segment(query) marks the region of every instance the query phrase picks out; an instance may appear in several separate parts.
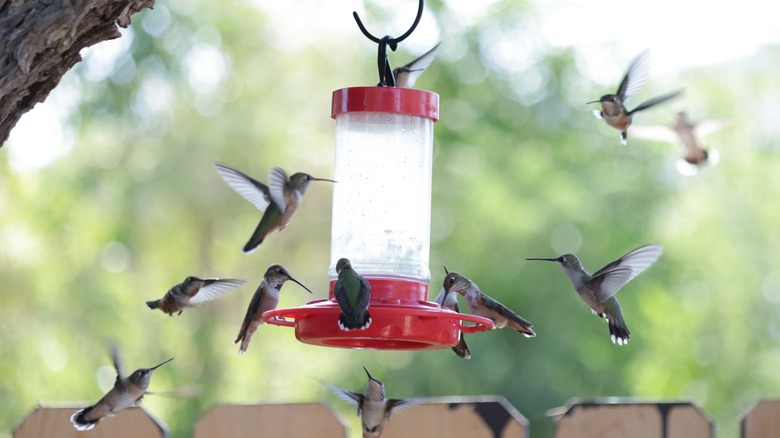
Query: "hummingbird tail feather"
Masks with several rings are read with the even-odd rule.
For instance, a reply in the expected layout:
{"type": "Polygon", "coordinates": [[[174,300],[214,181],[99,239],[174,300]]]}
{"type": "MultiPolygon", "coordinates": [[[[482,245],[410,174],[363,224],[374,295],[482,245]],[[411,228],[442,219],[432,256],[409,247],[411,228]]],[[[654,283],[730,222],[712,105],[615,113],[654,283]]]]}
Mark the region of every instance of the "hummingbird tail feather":
{"type": "Polygon", "coordinates": [[[75,429],[79,431],[84,431],[92,429],[103,418],[99,418],[94,420],[87,420],[86,415],[95,407],[90,405],[90,407],[80,410],[73,414],[70,419],[73,424],[75,429]]]}
{"type": "Polygon", "coordinates": [[[339,317],[338,324],[340,329],[344,331],[356,330],[364,330],[370,327],[372,319],[367,310],[361,315],[360,315],[355,318],[351,318],[342,312],[339,317]]]}
{"type": "Polygon", "coordinates": [[[155,309],[159,308],[162,300],[161,299],[157,299],[159,300],[147,301],[146,304],[150,309],[155,309]]]}
{"type": "Polygon", "coordinates": [[[620,318],[612,316],[607,317],[605,316],[608,322],[611,339],[614,344],[621,345],[625,345],[628,343],[630,336],[630,332],[623,318],[620,318]]]}
{"type": "Polygon", "coordinates": [[[262,238],[256,239],[254,235],[245,245],[242,250],[245,254],[250,254],[256,250],[260,245],[263,241],[265,236],[260,237],[262,238]]]}
{"type": "Polygon", "coordinates": [[[512,328],[524,335],[526,337],[535,337],[536,335],[535,331],[532,329],[532,325],[531,323],[520,318],[519,320],[514,320],[512,319],[508,320],[508,325],[512,328]]]}
{"type": "Polygon", "coordinates": [[[470,359],[470,352],[466,343],[465,338],[463,333],[461,333],[459,342],[456,346],[452,348],[453,352],[458,356],[464,359],[470,359]]]}

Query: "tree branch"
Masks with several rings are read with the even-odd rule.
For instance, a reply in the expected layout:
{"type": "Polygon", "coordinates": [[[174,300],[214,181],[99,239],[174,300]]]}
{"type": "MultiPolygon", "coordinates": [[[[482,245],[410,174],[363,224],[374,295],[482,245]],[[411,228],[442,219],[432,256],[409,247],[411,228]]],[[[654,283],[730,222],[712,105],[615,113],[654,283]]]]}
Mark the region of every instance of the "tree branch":
{"type": "Polygon", "coordinates": [[[5,143],[11,130],[25,112],[44,100],[66,72],[82,59],[79,53],[85,47],[121,36],[117,26],[126,27],[131,23],[131,16],[142,9],[153,7],[155,0],[0,0],[0,148],[5,143]]]}

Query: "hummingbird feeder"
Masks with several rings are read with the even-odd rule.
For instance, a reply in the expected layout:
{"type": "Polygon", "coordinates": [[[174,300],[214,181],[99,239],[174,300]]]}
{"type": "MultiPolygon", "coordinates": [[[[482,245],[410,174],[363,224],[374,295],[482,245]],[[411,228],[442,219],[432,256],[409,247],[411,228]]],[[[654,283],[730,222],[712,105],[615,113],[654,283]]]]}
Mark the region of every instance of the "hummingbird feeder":
{"type": "Polygon", "coordinates": [[[263,313],[263,320],[268,323],[295,328],[296,339],[305,343],[330,347],[417,350],[451,348],[458,343],[461,332],[470,333],[492,329],[494,324],[490,319],[454,312],[428,300],[430,275],[428,264],[430,248],[430,225],[433,125],[439,118],[439,95],[429,91],[397,87],[386,54],[386,46],[394,50],[415,28],[422,14],[423,0],[419,1],[418,16],[411,28],[403,36],[376,38],[368,32],[355,12],[353,16],[364,34],[379,45],[379,85],[374,87],[354,87],[335,90],[332,96],[331,116],[336,122],[334,179],[339,182],[334,185],[332,223],[329,298],[312,301],[299,308],[277,309],[263,313]],[[335,269],[336,261],[343,257],[348,258],[356,271],[371,284],[370,313],[374,322],[364,330],[343,331],[337,323],[341,311],[333,293],[337,277],[335,269]]]}

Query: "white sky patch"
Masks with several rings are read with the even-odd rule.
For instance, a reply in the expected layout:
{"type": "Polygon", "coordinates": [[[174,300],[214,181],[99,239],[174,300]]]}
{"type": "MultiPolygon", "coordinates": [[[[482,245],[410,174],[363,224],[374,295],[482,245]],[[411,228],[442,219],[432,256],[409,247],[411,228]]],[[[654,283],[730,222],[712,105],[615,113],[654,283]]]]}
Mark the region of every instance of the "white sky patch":
{"type": "Polygon", "coordinates": [[[82,51],[84,76],[89,80],[96,82],[105,81],[114,71],[117,66],[117,62],[130,48],[134,39],[134,34],[131,28],[120,29],[121,37],[111,40],[102,42],[87,48],[82,51]]]}
{"type": "Polygon", "coordinates": [[[646,48],[651,49],[651,74],[656,75],[691,67],[721,63],[733,59],[753,55],[765,44],[780,44],[780,4],[761,0],[746,0],[738,3],[697,0],[662,0],[641,3],[620,1],[553,0],[537,2],[541,23],[542,35],[550,45],[558,47],[574,47],[583,58],[593,61],[579,63],[585,74],[602,83],[612,83],[622,75],[633,57],[646,48]],[[624,59],[623,65],[614,66],[616,52],[624,59]],[[605,79],[605,69],[618,71],[605,79]]]}
{"type": "Polygon", "coordinates": [[[205,43],[197,43],[192,48],[185,56],[184,61],[184,65],[187,70],[186,76],[189,84],[197,93],[208,93],[214,90],[225,77],[228,69],[227,63],[225,58],[218,48],[213,45],[205,43]]]}
{"type": "Polygon", "coordinates": [[[11,132],[6,146],[10,165],[13,170],[22,173],[28,173],[36,171],[45,167],[71,150],[74,144],[74,136],[71,128],[65,124],[72,108],[64,103],[52,102],[48,104],[39,104],[23,116],[11,132]]]}

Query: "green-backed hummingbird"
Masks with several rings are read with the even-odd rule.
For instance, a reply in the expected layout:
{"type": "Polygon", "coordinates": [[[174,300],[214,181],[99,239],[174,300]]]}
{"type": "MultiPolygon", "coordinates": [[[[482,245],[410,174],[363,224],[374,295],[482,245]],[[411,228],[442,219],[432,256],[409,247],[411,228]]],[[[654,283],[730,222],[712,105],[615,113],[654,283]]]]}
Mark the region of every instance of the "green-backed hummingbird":
{"type": "Polygon", "coordinates": [[[214,300],[235,288],[245,284],[246,280],[236,279],[202,278],[194,276],[189,276],[183,282],[172,287],[167,291],[163,298],[145,302],[150,309],[158,309],[172,316],[176,311],[180,315],[184,309],[188,307],[192,307],[204,302],[214,300]]]}
{"type": "Polygon", "coordinates": [[[336,182],[332,180],[321,178],[315,178],[308,174],[299,172],[288,177],[285,171],[277,167],[270,170],[268,186],[231,167],[215,161],[214,165],[219,175],[231,188],[261,211],[265,211],[253,234],[243,248],[243,252],[248,254],[254,251],[270,233],[283,229],[290,223],[301,204],[303,197],[311,182],[316,181],[336,182]]]}
{"type": "Polygon", "coordinates": [[[627,144],[627,130],[631,123],[634,114],[672,99],[681,94],[681,90],[662,95],[648,100],[640,104],[635,108],[629,111],[624,106],[627,100],[638,92],[644,84],[647,75],[649,56],[647,49],[634,59],[620,84],[616,93],[603,95],[597,100],[586,103],[600,103],[603,110],[593,110],[595,117],[602,118],[610,126],[621,131],[621,144],[627,144]]]}
{"type": "Polygon", "coordinates": [[[412,88],[419,77],[428,67],[432,63],[435,58],[439,44],[437,44],[427,52],[406,65],[397,68],[392,71],[394,75],[397,87],[408,88],[412,88]]]}
{"type": "Polygon", "coordinates": [[[530,258],[526,260],[538,260],[551,261],[557,263],[567,275],[580,298],[591,308],[594,313],[607,320],[612,342],[621,345],[628,344],[630,333],[623,316],[621,307],[615,295],[622,287],[653,264],[662,255],[662,246],[658,244],[648,244],[629,252],[591,275],[587,273],[577,257],[572,254],[567,254],[554,258],[530,258]]]}
{"type": "Polygon", "coordinates": [[[365,367],[363,368],[368,376],[368,383],[365,395],[360,393],[345,390],[334,386],[326,385],[336,396],[350,404],[357,407],[357,415],[361,417],[362,429],[362,434],[363,438],[377,438],[381,436],[386,421],[390,420],[391,415],[394,410],[401,410],[411,407],[418,402],[414,399],[386,399],[384,386],[383,382],[373,377],[365,367]]]}
{"type": "Polygon", "coordinates": [[[483,293],[473,281],[455,272],[450,272],[445,277],[443,284],[444,289],[446,293],[456,292],[464,296],[470,309],[472,314],[493,320],[495,324],[494,328],[501,328],[508,326],[514,329],[522,334],[526,337],[532,337],[536,336],[531,323],[503,305],[503,304],[483,293]]]}
{"type": "Polygon", "coordinates": [[[262,316],[264,312],[275,309],[278,305],[280,292],[282,285],[288,280],[295,282],[310,293],[313,293],[307,287],[291,276],[283,266],[276,264],[269,267],[265,273],[264,277],[253,296],[248,307],[240,330],[234,343],[241,341],[239,352],[241,354],[246,351],[253,335],[259,326],[263,323],[262,316]]]}
{"type": "Polygon", "coordinates": [[[96,404],[80,410],[73,414],[70,419],[76,429],[80,431],[90,430],[106,417],[112,416],[125,409],[139,404],[147,391],[153,371],[162,365],[174,359],[170,358],[151,368],[142,368],[135,371],[128,377],[124,375],[116,346],[112,346],[111,353],[113,362],[117,375],[113,388],[106,393],[96,404]]]}
{"type": "MultiPolygon", "coordinates": [[[[434,301],[441,306],[460,314],[457,298],[457,293],[453,291],[447,292],[446,293],[443,287],[436,297],[434,301]]],[[[465,359],[470,359],[470,351],[466,343],[464,334],[461,331],[459,342],[452,349],[455,353],[458,356],[465,359]]],[[[445,265],[445,274],[450,274],[445,265]]]]}
{"type": "Polygon", "coordinates": [[[369,282],[362,277],[353,269],[349,260],[345,258],[340,258],[336,265],[336,270],[338,277],[333,290],[334,295],[340,307],[341,313],[338,320],[338,324],[341,329],[347,331],[355,329],[362,330],[367,329],[370,325],[372,320],[368,310],[370,302],[370,292],[371,288],[369,282]]]}

